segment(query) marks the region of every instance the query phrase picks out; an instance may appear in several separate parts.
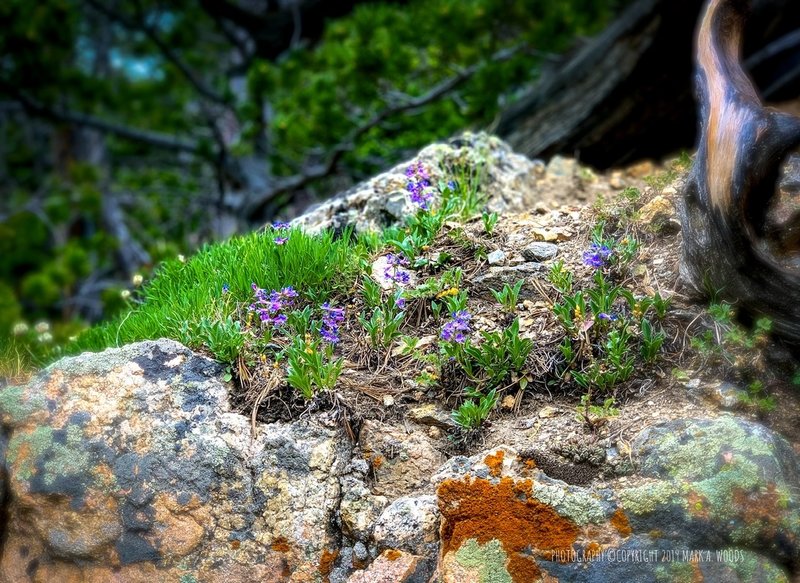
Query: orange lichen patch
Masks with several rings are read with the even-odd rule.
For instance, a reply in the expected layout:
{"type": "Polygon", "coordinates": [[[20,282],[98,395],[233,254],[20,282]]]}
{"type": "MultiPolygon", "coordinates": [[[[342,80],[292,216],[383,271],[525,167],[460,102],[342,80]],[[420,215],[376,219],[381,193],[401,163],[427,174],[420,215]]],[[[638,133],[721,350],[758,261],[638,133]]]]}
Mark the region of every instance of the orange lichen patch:
{"type": "Polygon", "coordinates": [[[622,537],[627,537],[631,535],[632,531],[629,521],[622,508],[618,508],[613,514],[610,519],[612,525],[622,537]]]}
{"type": "Polygon", "coordinates": [[[241,546],[241,542],[238,540],[233,540],[231,541],[230,542],[230,548],[233,550],[238,550],[240,547],[241,546]]]}
{"type": "Polygon", "coordinates": [[[501,475],[503,461],[505,452],[503,450],[499,450],[492,454],[487,455],[484,462],[489,469],[491,476],[498,477],[501,475]]]}
{"type": "Polygon", "coordinates": [[[732,493],[733,504],[737,508],[742,519],[748,524],[759,522],[766,525],[777,526],[781,519],[782,512],[780,508],[780,496],[774,483],[770,483],[765,490],[754,492],[749,492],[741,488],[734,489],[732,493]]]}
{"type": "Polygon", "coordinates": [[[320,558],[318,569],[324,580],[327,581],[330,574],[333,568],[335,561],[339,554],[338,550],[331,551],[327,549],[324,549],[320,558]]]}
{"type": "Polygon", "coordinates": [[[531,458],[524,461],[525,468],[528,470],[532,470],[537,468],[537,464],[535,460],[531,458]]]}
{"type": "Polygon", "coordinates": [[[394,549],[388,549],[384,554],[386,558],[390,561],[394,561],[401,557],[402,553],[401,552],[394,549]]]}
{"type": "Polygon", "coordinates": [[[271,549],[277,552],[286,553],[290,551],[290,547],[287,541],[284,537],[276,537],[270,545],[271,549]]]}
{"type": "Polygon", "coordinates": [[[384,458],[378,454],[374,454],[376,455],[370,456],[369,460],[374,470],[380,469],[384,462],[384,458]]]}
{"type": "Polygon", "coordinates": [[[579,533],[578,527],[571,521],[557,514],[553,508],[534,499],[532,495],[533,483],[530,479],[515,481],[509,477],[502,478],[499,483],[493,484],[487,479],[467,477],[461,480],[445,480],[438,488],[438,504],[443,517],[441,532],[443,555],[451,551],[457,551],[466,540],[475,539],[481,546],[491,540],[499,541],[508,557],[507,570],[515,583],[533,581],[539,578],[540,571],[530,551],[537,552],[565,551],[571,549],[579,533]]]}
{"type": "Polygon", "coordinates": [[[587,557],[595,558],[600,556],[602,550],[602,546],[598,543],[593,540],[586,545],[585,549],[585,553],[587,557]]]}
{"type": "Polygon", "coordinates": [[[687,510],[689,514],[695,517],[705,519],[709,519],[709,504],[707,498],[701,494],[695,491],[691,491],[687,497],[687,510]]]}

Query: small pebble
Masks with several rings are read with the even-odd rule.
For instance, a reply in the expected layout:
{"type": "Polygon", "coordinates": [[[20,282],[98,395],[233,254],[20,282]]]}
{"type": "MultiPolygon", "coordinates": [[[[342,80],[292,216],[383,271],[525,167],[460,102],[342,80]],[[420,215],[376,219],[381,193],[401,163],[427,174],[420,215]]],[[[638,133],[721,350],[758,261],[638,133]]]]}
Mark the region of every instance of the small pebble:
{"type": "Polygon", "coordinates": [[[506,258],[506,254],[501,250],[496,250],[488,254],[487,258],[489,265],[496,265],[500,264],[504,262],[506,258]]]}

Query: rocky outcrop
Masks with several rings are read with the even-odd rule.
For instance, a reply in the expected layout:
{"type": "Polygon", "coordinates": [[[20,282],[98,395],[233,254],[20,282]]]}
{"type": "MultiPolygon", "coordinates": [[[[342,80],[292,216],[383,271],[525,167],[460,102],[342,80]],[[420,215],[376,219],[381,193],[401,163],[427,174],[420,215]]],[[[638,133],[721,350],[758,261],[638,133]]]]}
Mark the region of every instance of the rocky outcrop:
{"type": "Polygon", "coordinates": [[[444,582],[621,581],[788,581],[799,572],[800,470],[795,452],[784,440],[761,425],[732,416],[664,421],[638,434],[630,453],[638,473],[602,487],[569,485],[546,475],[527,455],[504,446],[474,456],[443,459],[421,426],[402,428],[374,421],[365,423],[356,446],[323,413],[292,423],[257,424],[255,435],[248,419],[232,410],[220,366],[173,341],[159,340],[61,360],[25,387],[6,388],[0,395],[0,413],[6,441],[5,531],[0,559],[0,581],[143,581],[224,582],[273,581],[352,583],[371,581],[444,582]]]}
{"type": "MultiPolygon", "coordinates": [[[[446,143],[433,144],[421,150],[413,161],[422,163],[431,174],[431,180],[434,185],[444,178],[446,168],[449,176],[458,176],[459,172],[476,173],[480,179],[482,191],[488,196],[487,209],[500,213],[525,212],[577,201],[586,202],[594,199],[601,186],[585,178],[579,165],[573,160],[555,156],[547,166],[541,161],[529,159],[513,152],[509,146],[497,137],[482,133],[474,134],[467,133],[446,143]]],[[[322,203],[311,208],[292,222],[313,233],[326,228],[338,229],[352,225],[359,231],[377,230],[390,225],[399,224],[416,210],[406,191],[407,179],[405,171],[411,159],[322,203]]]]}
{"type": "Polygon", "coordinates": [[[3,425],[10,435],[6,460],[9,495],[5,540],[0,567],[0,581],[242,581],[322,581],[331,570],[339,545],[339,535],[331,526],[340,502],[340,480],[348,465],[351,446],[341,431],[321,418],[299,423],[262,425],[254,436],[247,418],[231,411],[219,366],[176,343],[162,339],[62,360],[26,387],[5,389],[0,404],[3,425]]]}

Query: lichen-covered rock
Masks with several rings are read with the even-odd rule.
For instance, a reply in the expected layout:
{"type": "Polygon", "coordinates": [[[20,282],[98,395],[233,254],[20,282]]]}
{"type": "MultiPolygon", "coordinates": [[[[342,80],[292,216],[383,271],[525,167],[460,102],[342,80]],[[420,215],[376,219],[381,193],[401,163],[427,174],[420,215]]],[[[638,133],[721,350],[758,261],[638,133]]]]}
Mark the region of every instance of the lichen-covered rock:
{"type": "Polygon", "coordinates": [[[422,558],[405,552],[390,549],[385,551],[365,570],[356,571],[348,578],[347,583],[420,583],[427,582],[431,574],[429,566],[422,558]]]}
{"type": "Polygon", "coordinates": [[[444,457],[434,446],[434,442],[422,428],[412,426],[409,433],[404,426],[395,426],[374,421],[366,421],[362,427],[360,437],[362,456],[371,463],[375,482],[372,490],[374,494],[395,498],[419,491],[429,486],[431,477],[444,461],[444,457]]]}
{"type": "Polygon", "coordinates": [[[645,581],[788,582],[798,561],[798,461],[789,444],[763,426],[733,417],[715,419],[670,421],[644,431],[635,441],[633,451],[640,465],[645,484],[617,490],[575,487],[550,478],[510,447],[499,448],[476,456],[451,458],[433,478],[442,519],[439,573],[444,582],[526,582],[557,580],[564,582],[645,581]]]}
{"type": "Polygon", "coordinates": [[[379,549],[393,549],[406,551],[417,555],[428,556],[434,556],[438,548],[438,531],[440,519],[440,513],[438,509],[435,496],[428,495],[411,497],[401,497],[394,501],[385,509],[376,522],[372,534],[375,543],[379,549]]]}
{"type": "Polygon", "coordinates": [[[342,481],[342,497],[340,507],[340,516],[343,533],[353,539],[364,541],[368,539],[376,522],[389,501],[386,497],[373,495],[368,487],[357,476],[345,476],[342,481]]]}
{"type": "MultiPolygon", "coordinates": [[[[539,199],[537,183],[543,177],[544,169],[542,165],[512,151],[509,146],[496,137],[485,134],[466,134],[447,143],[434,144],[423,149],[412,161],[422,162],[429,171],[434,184],[446,178],[440,168],[481,168],[481,185],[489,196],[488,206],[492,211],[505,212],[530,210],[539,199]]],[[[412,163],[411,159],[307,211],[293,222],[312,232],[331,227],[337,229],[351,224],[359,231],[375,230],[401,222],[416,210],[406,192],[407,178],[404,171],[412,163]]]]}
{"type": "Polygon", "coordinates": [[[633,525],[641,531],[658,530],[661,538],[680,542],[689,548],[720,547],[737,547],[762,551],[781,563],[790,564],[800,560],[800,502],[797,497],[800,471],[795,453],[786,441],[762,425],[731,416],[710,420],[676,420],[645,430],[634,442],[634,453],[641,457],[641,474],[659,479],[657,483],[620,491],[619,495],[633,525]]]}
{"type": "Polygon", "coordinates": [[[541,566],[541,562],[557,560],[575,551],[591,551],[604,545],[617,547],[629,533],[614,526],[612,520],[618,510],[611,501],[599,500],[591,491],[551,480],[511,448],[502,448],[467,458],[452,458],[436,476],[438,504],[442,517],[440,574],[445,582],[486,581],[532,582],[541,580],[545,573],[541,566]]]}
{"type": "Polygon", "coordinates": [[[322,581],[335,555],[335,535],[328,527],[339,505],[340,477],[349,462],[350,446],[342,432],[317,421],[261,426],[253,437],[248,419],[231,411],[219,366],[172,341],[159,340],[61,360],[25,387],[5,389],[0,395],[0,418],[9,435],[6,461],[10,498],[7,510],[6,538],[0,561],[0,581],[226,581],[322,581]]]}

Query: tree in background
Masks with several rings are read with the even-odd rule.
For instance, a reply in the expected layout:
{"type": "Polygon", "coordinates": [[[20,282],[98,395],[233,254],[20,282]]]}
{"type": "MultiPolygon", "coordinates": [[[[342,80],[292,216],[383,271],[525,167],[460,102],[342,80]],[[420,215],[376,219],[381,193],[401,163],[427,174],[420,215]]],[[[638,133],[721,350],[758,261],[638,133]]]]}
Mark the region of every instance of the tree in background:
{"type": "Polygon", "coordinates": [[[247,230],[343,188],[402,159],[420,147],[469,127],[484,127],[535,78],[550,56],[569,49],[576,36],[597,33],[617,11],[623,0],[417,0],[386,2],[299,0],[172,0],[7,0],[0,5],[0,243],[0,338],[39,319],[59,322],[48,333],[64,339],[83,325],[125,307],[124,293],[135,273],[145,273],[162,259],[189,251],[206,241],[247,230]]]}

